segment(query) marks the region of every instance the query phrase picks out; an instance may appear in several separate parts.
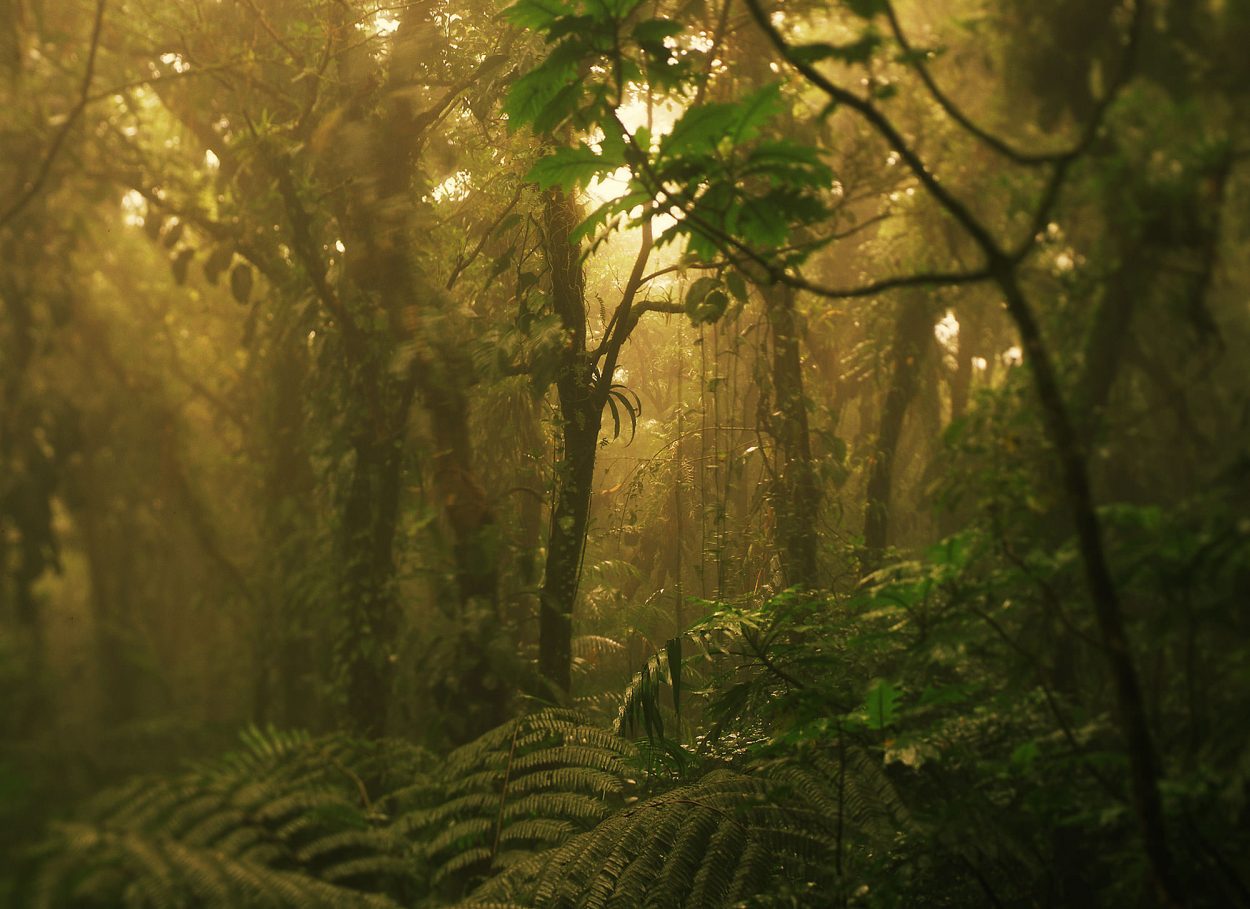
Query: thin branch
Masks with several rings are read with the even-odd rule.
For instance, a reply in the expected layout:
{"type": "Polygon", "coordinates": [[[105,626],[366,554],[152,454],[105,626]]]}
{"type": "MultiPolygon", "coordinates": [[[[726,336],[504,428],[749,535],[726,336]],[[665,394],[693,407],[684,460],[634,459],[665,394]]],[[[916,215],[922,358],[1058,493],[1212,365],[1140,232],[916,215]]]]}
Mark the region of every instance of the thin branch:
{"type": "Polygon", "coordinates": [[[1043,679],[1044,670],[1041,661],[1006,631],[989,613],[975,605],[969,605],[969,610],[988,625],[999,638],[1022,657],[1037,673],[1037,683],[1063,736],[1076,755],[1082,758],[1082,766],[1099,785],[1114,799],[1118,801],[1122,799],[1122,794],[1105,775],[1100,772],[1086,757],[1087,750],[1077,741],[1075,734],[1063,713],[1050,688],[1043,679]]]}
{"type": "Polygon", "coordinates": [[[1056,162],[1071,154],[1070,151],[1043,153],[1024,152],[975,124],[937,85],[918,51],[910,44],[903,31],[893,3],[886,0],[884,9],[896,41],[906,57],[908,64],[912,67],[935,101],[952,120],[991,149],[1014,163],[1026,166],[1035,166],[1056,162]]]}
{"type": "Polygon", "coordinates": [[[302,67],[304,63],[303,55],[297,52],[277,31],[264,14],[256,5],[254,0],[238,0],[252,12],[264,30],[274,42],[286,53],[293,63],[302,67]]]}
{"type": "Polygon", "coordinates": [[[84,112],[91,99],[91,90],[100,42],[107,0],[97,0],[93,26],[85,69],[77,102],[56,134],[43,158],[34,179],[28,183],[26,188],[0,217],[0,230],[11,223],[38,194],[49,176],[53,165],[71,131],[84,112]]]}
{"type": "Polygon", "coordinates": [[[641,279],[640,283],[645,284],[659,277],[675,272],[687,270],[713,270],[721,268],[730,263],[724,260],[707,263],[689,262],[679,263],[664,267],[647,274],[641,279]]]}
{"type": "Polygon", "coordinates": [[[472,252],[465,256],[458,257],[457,261],[445,285],[447,290],[451,290],[465,269],[469,267],[480,255],[486,243],[519,202],[523,191],[523,185],[519,185],[511,200],[490,225],[482,232],[478,241],[472,252]]]}
{"type": "Polygon", "coordinates": [[[601,372],[599,394],[605,399],[610,388],[620,350],[637,323],[632,310],[634,300],[643,283],[645,269],[654,246],[653,222],[650,210],[644,212],[640,247],[618,304],[605,331],[604,338],[592,353],[592,360],[597,360],[600,355],[604,356],[604,365],[601,372]]]}
{"type": "Polygon", "coordinates": [[[182,70],[156,74],[148,77],[135,79],[124,83],[114,85],[106,89],[96,91],[87,97],[87,104],[97,102],[139,88],[147,88],[203,75],[232,70],[238,66],[242,58],[225,63],[195,67],[182,70]]]}

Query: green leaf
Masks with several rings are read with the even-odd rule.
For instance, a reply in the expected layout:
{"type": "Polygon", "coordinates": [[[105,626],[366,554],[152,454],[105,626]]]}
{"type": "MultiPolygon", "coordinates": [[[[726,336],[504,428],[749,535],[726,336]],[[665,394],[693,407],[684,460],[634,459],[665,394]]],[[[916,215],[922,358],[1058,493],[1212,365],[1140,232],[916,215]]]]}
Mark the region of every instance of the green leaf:
{"type": "Polygon", "coordinates": [[[185,284],[188,274],[189,265],[195,254],[195,250],[190,248],[183,248],[172,255],[170,261],[172,273],[176,284],[181,285],[185,284]]]}
{"type": "Polygon", "coordinates": [[[674,708],[675,712],[680,716],[681,710],[682,666],[682,637],[679,635],[667,642],[666,648],[674,708]]]}
{"type": "Polygon", "coordinates": [[[787,184],[793,186],[825,187],[833,182],[833,172],[821,159],[819,150],[785,139],[760,143],[751,150],[743,169],[742,174],[758,174],[769,177],[774,184],[787,184]]]}
{"type": "Polygon", "coordinates": [[[741,144],[755,137],[765,123],[784,110],[784,104],[782,100],[780,83],[774,83],[765,86],[736,105],[736,121],[733,137],[734,145],[741,144]]]}
{"type": "Polygon", "coordinates": [[[598,154],[582,142],[576,146],[559,148],[552,154],[537,160],[526,175],[526,179],[536,182],[543,190],[557,185],[567,190],[585,186],[599,174],[616,170],[621,164],[598,154]]]}
{"type": "Polygon", "coordinates": [[[739,303],[745,304],[748,299],[748,291],[746,283],[742,276],[737,271],[728,271],[725,276],[726,285],[733,296],[739,303]]]}
{"type": "Polygon", "coordinates": [[[894,720],[897,710],[897,705],[901,692],[888,681],[882,679],[876,681],[869,691],[866,702],[866,710],[869,726],[875,729],[882,730],[894,720]]]}
{"type": "Polygon", "coordinates": [[[703,301],[690,312],[690,316],[694,325],[714,323],[722,317],[728,306],[729,299],[723,290],[717,289],[707,294],[703,301]]]}
{"type": "Polygon", "coordinates": [[[1035,741],[1028,741],[1016,747],[1013,751],[1011,757],[1011,763],[1026,773],[1030,769],[1033,763],[1040,755],[1040,750],[1035,741]]]}
{"type": "Polygon", "coordinates": [[[564,16],[555,21],[546,29],[547,41],[554,44],[558,40],[568,35],[586,35],[596,26],[597,22],[594,16],[585,15],[581,16],[564,16]]]}
{"type": "Polygon", "coordinates": [[[661,140],[660,157],[671,156],[697,150],[712,150],[729,133],[735,129],[739,119],[737,104],[713,103],[689,108],[674,125],[670,133],[661,140]]]}
{"type": "Polygon", "coordinates": [[[559,18],[572,12],[572,7],[558,0],[518,0],[520,1],[505,9],[502,14],[504,19],[522,28],[544,31],[559,18]]]}
{"type": "Polygon", "coordinates": [[[649,46],[662,46],[665,39],[681,34],[684,30],[684,26],[680,23],[669,19],[656,18],[642,21],[633,28],[633,36],[639,45],[645,48],[649,46]]]}
{"type": "Polygon", "coordinates": [[[728,305],[728,297],[721,288],[720,279],[712,276],[705,276],[696,280],[691,286],[684,301],[684,309],[694,325],[714,322],[722,316],[728,305]]]}
{"type": "Polygon", "coordinates": [[[744,201],[738,224],[741,235],[753,246],[764,248],[772,248],[782,245],[788,236],[789,230],[786,213],[764,200],[753,199],[744,201]]]}
{"type": "Polygon", "coordinates": [[[576,112],[584,93],[581,84],[574,82],[565,86],[536,113],[531,122],[532,129],[538,134],[549,134],[576,112]]]}
{"type": "Polygon", "coordinates": [[[871,19],[885,11],[885,5],[884,0],[844,0],[846,7],[855,15],[865,19],[871,19]]]}
{"type": "Polygon", "coordinates": [[[622,20],[635,10],[642,2],[642,0],[597,0],[597,5],[601,6],[609,15],[618,20],[622,20]]]}
{"type": "Polygon", "coordinates": [[[233,247],[225,244],[218,244],[213,250],[206,260],[203,265],[204,276],[209,283],[216,285],[220,276],[230,265],[234,255],[233,247]]]}
{"type": "Polygon", "coordinates": [[[827,42],[814,42],[793,46],[790,50],[789,55],[795,62],[803,64],[814,64],[834,57],[838,51],[835,46],[827,42]]]}
{"type": "MultiPolygon", "coordinates": [[[[531,124],[551,106],[561,104],[568,105],[571,111],[576,106],[565,89],[581,85],[577,78],[579,64],[585,52],[584,46],[578,41],[565,41],[539,66],[516,81],[509,91],[503,106],[504,113],[509,117],[509,130],[514,131],[526,124],[531,124]]],[[[573,99],[581,94],[574,92],[573,99]]]]}
{"type": "Polygon", "coordinates": [[[687,292],[685,299],[685,306],[689,310],[699,305],[711,290],[718,286],[719,282],[717,278],[710,276],[703,276],[693,282],[687,292]]]}
{"type": "Polygon", "coordinates": [[[230,285],[232,295],[240,305],[246,305],[249,301],[253,283],[252,271],[249,265],[240,262],[234,266],[230,273],[230,285]]]}

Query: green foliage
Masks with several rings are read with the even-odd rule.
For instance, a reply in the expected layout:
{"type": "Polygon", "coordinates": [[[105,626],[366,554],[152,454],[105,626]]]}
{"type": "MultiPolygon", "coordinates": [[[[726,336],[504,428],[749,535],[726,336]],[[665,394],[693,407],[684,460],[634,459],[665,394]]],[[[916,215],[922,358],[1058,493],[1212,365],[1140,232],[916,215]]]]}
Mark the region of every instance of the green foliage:
{"type": "Polygon", "coordinates": [[[592,831],[569,840],[564,846],[528,859],[479,889],[465,906],[506,902],[535,907],[586,907],[672,905],[699,907],[730,907],[768,892],[778,878],[810,879],[811,888],[828,887],[835,818],[793,795],[764,777],[715,769],[693,784],[679,787],[615,813],[592,831]]]}
{"type": "Polygon", "coordinates": [[[417,750],[394,743],[365,745],[340,737],[314,739],[304,735],[251,729],[244,735],[244,749],[173,778],[140,779],[95,798],[74,820],[57,823],[38,851],[35,866],[23,889],[25,905],[44,907],[69,906],[394,906],[388,896],[411,871],[404,843],[389,830],[368,794],[364,778],[398,779],[425,768],[429,758],[417,750]]]}
{"type": "MultiPolygon", "coordinates": [[[[824,197],[834,176],[816,149],[777,135],[774,128],[790,107],[779,83],[766,85],[735,102],[706,103],[688,107],[666,135],[655,142],[644,127],[629,134],[616,112],[628,92],[674,92],[679,99],[693,71],[686,56],[674,57],[684,27],[668,19],[652,19],[630,24],[635,4],[560,4],[522,0],[507,11],[512,21],[545,35],[549,49],[544,59],[514,84],[504,108],[512,128],[528,125],[538,134],[552,134],[568,120],[584,131],[599,131],[603,137],[597,150],[582,142],[559,148],[538,159],[527,176],[544,188],[557,185],[572,190],[628,166],[632,175],[625,195],[600,206],[573,234],[583,238],[616,215],[643,205],[642,219],[657,211],[681,214],[659,239],[660,245],[685,237],[690,255],[709,260],[722,250],[736,250],[743,244],[766,256],[784,245],[796,226],[808,225],[828,217],[824,197]],[[584,78],[586,72],[604,73],[603,78],[584,78]]],[[[797,261],[803,256],[788,252],[785,261],[797,261]]]]}
{"type": "MultiPolygon", "coordinates": [[[[1248,349],[1245,4],[1150,4],[1129,83],[1110,95],[1137,2],[927,6],[860,0],[785,8],[757,23],[738,4],[644,4],[636,0],[519,0],[499,23],[493,4],[316,2],[109,4],[94,77],[82,67],[94,0],[64,0],[0,18],[0,177],[22,204],[0,220],[0,702],[0,901],[23,906],[813,906],[1146,905],[1155,898],[1130,781],[1146,753],[1157,766],[1164,847],[1193,906],[1250,905],[1250,612],[1248,349]],[[595,709],[513,715],[531,679],[548,492],[565,481],[549,387],[573,373],[598,407],[593,427],[634,447],[594,466],[587,537],[558,551],[577,565],[570,702],[595,709]],[[437,756],[400,740],[249,729],[235,754],[115,788],[45,827],[79,791],[111,782],[131,743],[173,738],[182,752],[249,716],[441,743],[437,756]],[[1026,379],[1039,348],[1021,341],[976,273],[983,262],[1029,298],[1078,442],[1057,451],[1026,379]],[[1089,472],[1097,526],[1129,642],[1110,648],[1091,601],[1057,466],[1089,472]],[[551,198],[574,204],[625,175],[625,189],[564,235],[588,251],[566,313],[553,313],[551,198]],[[943,316],[915,348],[888,339],[898,310],[892,297],[831,299],[914,271],[969,280],[910,283],[901,304],[943,316]],[[784,588],[786,534],[820,540],[815,591],[784,588]],[[1127,741],[1107,654],[1137,678],[1147,743],[1127,741]],[[822,507],[794,528],[776,493],[800,467],[822,507]],[[894,547],[868,566],[860,541],[866,487],[894,547]],[[685,317],[638,322],[611,302],[628,273],[647,277],[633,303],[685,317]],[[828,296],[750,294],[798,270],[828,296]],[[640,224],[669,225],[631,272],[640,224]],[[799,381],[783,390],[777,364],[785,353],[799,381]],[[618,363],[628,387],[593,366],[618,363]]],[[[145,762],[166,767],[171,746],[143,748],[145,762]]]]}
{"type": "Polygon", "coordinates": [[[548,710],[511,721],[435,762],[428,753],[394,740],[364,743],[337,736],[317,738],[298,733],[246,731],[242,750],[174,777],[140,779],[96,798],[73,820],[56,823],[32,857],[21,892],[30,906],[389,906],[430,889],[451,891],[564,841],[609,816],[633,784],[635,751],[626,741],[565,711],[548,710]]]}
{"type": "Polygon", "coordinates": [[[627,742],[567,711],[548,710],[512,721],[447,755],[436,775],[393,793],[388,800],[397,811],[393,828],[412,841],[422,862],[431,868],[435,887],[452,878],[468,880],[509,867],[535,851],[553,846],[610,815],[631,785],[635,751],[627,742]]]}

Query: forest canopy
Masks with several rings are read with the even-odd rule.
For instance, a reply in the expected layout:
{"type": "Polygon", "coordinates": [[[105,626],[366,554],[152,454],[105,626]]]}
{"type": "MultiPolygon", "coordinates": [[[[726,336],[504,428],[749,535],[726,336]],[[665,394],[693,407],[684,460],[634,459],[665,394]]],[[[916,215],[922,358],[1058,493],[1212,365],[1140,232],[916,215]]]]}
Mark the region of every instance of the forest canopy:
{"type": "Polygon", "coordinates": [[[0,901],[23,907],[570,907],[1250,906],[1250,87],[1250,4],[1225,0],[0,0],[0,901]]]}

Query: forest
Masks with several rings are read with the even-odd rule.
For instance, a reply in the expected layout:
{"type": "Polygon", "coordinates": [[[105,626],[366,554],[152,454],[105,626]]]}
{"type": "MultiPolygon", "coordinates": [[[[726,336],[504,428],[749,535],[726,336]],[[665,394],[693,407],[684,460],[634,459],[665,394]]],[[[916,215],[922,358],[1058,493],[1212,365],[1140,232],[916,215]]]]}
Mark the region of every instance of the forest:
{"type": "Polygon", "coordinates": [[[0,906],[630,909],[769,907],[1250,907],[1250,2],[1225,0],[0,0],[0,906]]]}

